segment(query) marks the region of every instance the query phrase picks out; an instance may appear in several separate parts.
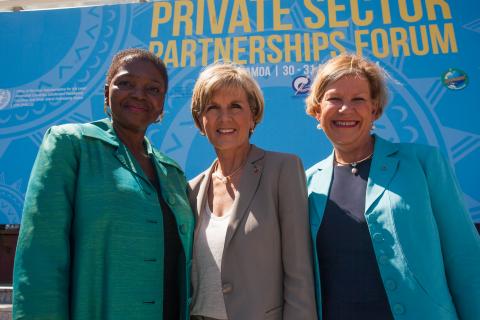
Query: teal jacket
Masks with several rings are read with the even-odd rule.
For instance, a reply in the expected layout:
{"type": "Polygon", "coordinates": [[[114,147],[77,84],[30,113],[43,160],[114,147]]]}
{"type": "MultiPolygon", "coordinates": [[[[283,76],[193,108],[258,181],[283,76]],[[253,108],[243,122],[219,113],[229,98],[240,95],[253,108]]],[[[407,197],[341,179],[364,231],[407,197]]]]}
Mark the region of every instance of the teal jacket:
{"type": "MultiPolygon", "coordinates": [[[[463,196],[448,162],[434,147],[410,144],[393,144],[376,136],[372,162],[366,190],[365,216],[381,276],[388,298],[395,319],[451,319],[474,320],[480,319],[480,239],[463,202],[463,196]]],[[[333,166],[333,154],[306,171],[309,197],[311,231],[314,248],[316,291],[318,312],[321,316],[321,297],[320,278],[316,245],[316,238],[323,216],[332,178],[333,166]]]]}
{"type": "MultiPolygon", "coordinates": [[[[14,268],[13,319],[39,319],[108,319],[115,320],[124,319],[161,320],[163,309],[163,271],[164,259],[162,214],[155,188],[151,184],[132,155],[117,137],[108,119],[87,124],[71,124],[53,127],[47,131],[34,165],[27,190],[14,268]]],[[[186,179],[176,163],[156,150],[145,140],[146,151],[153,158],[163,197],[175,216],[183,250],[180,254],[181,320],[189,320],[190,274],[194,219],[186,194],[186,179]]]]}

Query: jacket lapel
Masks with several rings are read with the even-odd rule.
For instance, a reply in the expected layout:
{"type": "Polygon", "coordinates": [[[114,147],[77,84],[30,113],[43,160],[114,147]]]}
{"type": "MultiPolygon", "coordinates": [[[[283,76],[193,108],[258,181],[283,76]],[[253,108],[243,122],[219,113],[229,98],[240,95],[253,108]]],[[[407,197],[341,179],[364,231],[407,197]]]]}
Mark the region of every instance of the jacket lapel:
{"type": "Polygon", "coordinates": [[[136,161],[132,154],[128,151],[125,145],[121,144],[120,145],[117,149],[114,155],[120,162],[124,167],[133,173],[140,178],[144,180],[148,183],[150,184],[150,182],[139,165],[136,161]]]}
{"type": "Polygon", "coordinates": [[[82,125],[82,135],[85,136],[101,140],[115,147],[118,147],[120,143],[111,124],[110,120],[106,119],[82,125]]]}
{"type": "MultiPolygon", "coordinates": [[[[132,155],[128,151],[126,147],[121,142],[115,132],[113,128],[110,120],[106,119],[87,124],[82,128],[82,135],[101,140],[115,147],[114,156],[124,167],[133,173],[137,176],[149,182],[143,172],[137,164],[132,155]]],[[[149,144],[147,140],[147,147],[149,144]]]]}
{"type": "Polygon", "coordinates": [[[240,182],[237,195],[237,198],[233,205],[232,212],[232,216],[227,231],[224,248],[227,248],[229,243],[237,229],[242,219],[247,211],[252,200],[256,192],[263,172],[265,151],[256,147],[257,146],[252,145],[240,182]]]}
{"type": "Polygon", "coordinates": [[[207,197],[208,187],[210,183],[211,177],[211,172],[215,163],[216,159],[212,164],[207,170],[203,172],[203,175],[202,180],[200,184],[198,193],[196,199],[196,211],[198,215],[200,215],[204,207],[207,200],[207,197]]]}
{"type": "Polygon", "coordinates": [[[388,186],[396,171],[398,164],[398,159],[396,156],[398,149],[396,145],[385,140],[375,135],[375,140],[374,153],[367,185],[365,207],[365,213],[369,212],[370,209],[377,200],[383,193],[388,186]]]}
{"type": "Polygon", "coordinates": [[[333,152],[329,157],[319,163],[310,170],[314,170],[308,182],[308,188],[310,211],[310,225],[312,234],[315,235],[322,221],[332,179],[333,175],[333,152]]]}
{"type": "MultiPolygon", "coordinates": [[[[365,214],[383,193],[388,186],[396,171],[398,164],[398,159],[395,155],[398,149],[395,144],[390,143],[382,138],[375,136],[374,154],[368,180],[366,193],[365,214]]],[[[310,222],[313,230],[319,226],[322,220],[328,196],[333,174],[333,160],[334,154],[332,153],[329,157],[322,161],[310,170],[315,170],[309,182],[309,189],[308,189],[310,205],[315,207],[315,210],[311,210],[310,218],[310,222]]]]}
{"type": "MultiPolygon", "coordinates": [[[[165,202],[169,207],[173,215],[174,215],[177,226],[180,232],[178,233],[187,257],[190,253],[191,237],[194,227],[194,219],[189,202],[187,197],[186,182],[183,184],[182,180],[177,179],[174,174],[169,174],[169,169],[172,170],[181,169],[176,163],[153,148],[147,138],[145,138],[147,150],[148,154],[154,159],[155,167],[161,190],[161,195],[165,202]]],[[[181,173],[176,174],[181,175],[181,173]]]]}

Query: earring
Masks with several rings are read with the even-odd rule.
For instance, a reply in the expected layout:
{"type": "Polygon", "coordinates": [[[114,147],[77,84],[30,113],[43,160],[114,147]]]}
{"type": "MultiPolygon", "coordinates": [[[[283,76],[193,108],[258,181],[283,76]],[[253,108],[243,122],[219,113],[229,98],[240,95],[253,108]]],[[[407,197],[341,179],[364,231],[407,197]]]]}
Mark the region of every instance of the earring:
{"type": "Polygon", "coordinates": [[[315,117],[315,118],[318,122],[317,127],[316,125],[317,130],[322,130],[321,123],[321,112],[320,114],[317,110],[315,117]]]}
{"type": "Polygon", "coordinates": [[[371,130],[377,129],[376,128],[376,127],[373,121],[372,120],[371,126],[371,130]]]}
{"type": "Polygon", "coordinates": [[[254,130],[254,128],[250,128],[250,131],[249,129],[250,134],[253,134],[254,130]]]}
{"type": "Polygon", "coordinates": [[[154,122],[155,123],[160,123],[162,121],[164,114],[163,112],[162,114],[160,114],[154,122]]]}

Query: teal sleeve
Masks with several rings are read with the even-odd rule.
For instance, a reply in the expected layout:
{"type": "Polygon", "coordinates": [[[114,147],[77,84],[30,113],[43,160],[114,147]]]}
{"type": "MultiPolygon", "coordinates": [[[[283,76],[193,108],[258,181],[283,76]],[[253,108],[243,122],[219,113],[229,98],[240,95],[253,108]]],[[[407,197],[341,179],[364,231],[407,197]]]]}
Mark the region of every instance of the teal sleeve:
{"type": "Polygon", "coordinates": [[[77,163],[74,150],[70,136],[62,132],[61,127],[53,127],[47,131],[34,164],[27,190],[15,260],[14,275],[13,319],[69,319],[70,242],[70,229],[74,208],[74,199],[77,163]]]}
{"type": "Polygon", "coordinates": [[[432,208],[438,227],[447,279],[451,294],[460,319],[469,320],[480,319],[480,239],[478,233],[464,204],[463,194],[448,162],[438,150],[429,152],[425,170],[428,181],[432,208]]]}

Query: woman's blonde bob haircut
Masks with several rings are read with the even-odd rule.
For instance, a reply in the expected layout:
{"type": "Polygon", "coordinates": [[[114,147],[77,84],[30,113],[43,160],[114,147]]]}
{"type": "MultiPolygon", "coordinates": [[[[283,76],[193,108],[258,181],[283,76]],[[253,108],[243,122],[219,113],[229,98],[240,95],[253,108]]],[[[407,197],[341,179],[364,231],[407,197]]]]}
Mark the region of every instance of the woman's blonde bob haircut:
{"type": "Polygon", "coordinates": [[[201,121],[201,117],[206,107],[210,102],[213,95],[219,90],[227,88],[239,88],[244,90],[247,96],[249,106],[253,115],[253,119],[255,126],[262,120],[264,109],[264,100],[262,92],[259,86],[252,76],[248,73],[246,69],[229,62],[217,62],[206,67],[200,74],[195,84],[193,91],[191,105],[191,112],[196,126],[203,132],[201,121]]]}
{"type": "Polygon", "coordinates": [[[366,79],[369,83],[370,95],[375,105],[377,119],[382,115],[388,100],[388,93],[386,85],[386,81],[387,73],[375,63],[357,55],[351,54],[342,54],[328,60],[325,64],[320,65],[312,85],[311,90],[306,100],[306,113],[316,118],[321,114],[321,103],[326,90],[327,86],[336,81],[346,76],[357,76],[366,79]]]}

